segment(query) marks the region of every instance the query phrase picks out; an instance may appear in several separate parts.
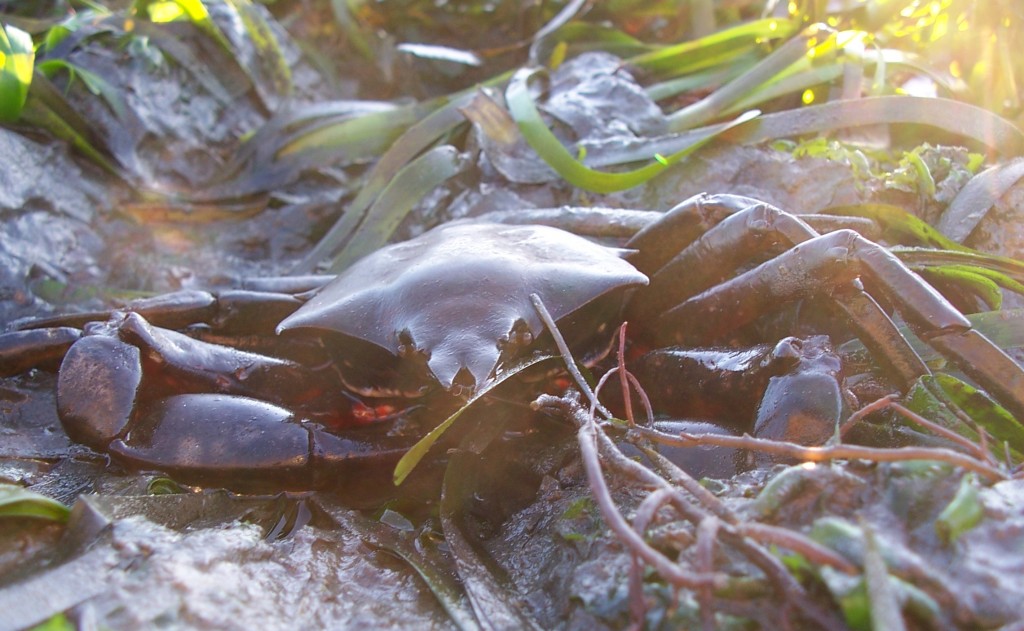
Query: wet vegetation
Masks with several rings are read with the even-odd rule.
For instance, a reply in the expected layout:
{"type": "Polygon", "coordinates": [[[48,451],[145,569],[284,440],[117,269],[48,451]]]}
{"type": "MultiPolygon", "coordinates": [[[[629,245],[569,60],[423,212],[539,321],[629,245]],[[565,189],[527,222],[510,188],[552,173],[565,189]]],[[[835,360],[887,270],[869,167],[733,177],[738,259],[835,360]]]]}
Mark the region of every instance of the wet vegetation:
{"type": "MultiPolygon", "coordinates": [[[[927,281],[956,310],[924,311],[924,321],[961,317],[1007,355],[972,342],[950,355],[941,323],[921,326],[913,315],[922,285],[858,274],[785,299],[793,304],[711,333],[731,303],[716,301],[691,324],[669,324],[658,296],[627,303],[628,324],[589,315],[552,321],[539,298],[523,316],[539,328],[509,333],[549,343],[462,397],[352,405],[357,420],[376,419],[403,448],[314,491],[277,474],[197,479],[70,440],[57,416],[55,369],[71,341],[32,354],[0,348],[0,628],[282,625],[393,625],[446,628],[998,629],[1020,626],[1024,559],[1024,396],[1020,366],[1024,352],[1024,66],[1019,60],[1024,14],[1015,0],[737,1],[632,0],[517,3],[336,0],[8,0],[0,2],[0,222],[0,316],[7,331],[102,321],[125,304],[148,317],[168,317],[145,301],[172,291],[260,289],[303,301],[324,278],[454,219],[554,225],[636,253],[627,260],[657,282],[642,260],[699,240],[657,220],[681,202],[677,215],[743,217],[755,230],[797,214],[802,237],[759,236],[710,249],[688,271],[719,287],[818,233],[852,228],[927,281]],[[862,283],[896,325],[873,339],[865,302],[849,296],[862,283]],[[557,343],[582,328],[600,337],[601,353],[557,343]],[[230,595],[215,583],[242,579],[251,587],[230,595]],[[303,277],[292,289],[252,278],[303,277]],[[664,380],[670,362],[688,363],[685,376],[664,380]]],[[[280,318],[266,310],[263,335],[234,334],[232,345],[290,359],[302,349],[267,345],[280,318]]],[[[226,342],[227,333],[200,319],[201,326],[162,325],[208,341],[226,342]]],[[[750,291],[751,302],[783,302],[775,293],[750,291]]],[[[419,313],[397,300],[399,320],[419,313]]]]}

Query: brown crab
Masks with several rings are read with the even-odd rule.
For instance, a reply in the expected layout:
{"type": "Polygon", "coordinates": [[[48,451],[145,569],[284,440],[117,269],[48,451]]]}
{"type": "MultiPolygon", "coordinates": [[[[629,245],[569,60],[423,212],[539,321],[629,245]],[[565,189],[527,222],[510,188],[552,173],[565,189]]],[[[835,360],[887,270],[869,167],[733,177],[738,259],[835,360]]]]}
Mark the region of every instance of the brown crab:
{"type": "MultiPolygon", "coordinates": [[[[969,324],[949,302],[884,248],[845,228],[821,235],[803,220],[758,201],[735,196],[698,196],[683,203],[633,237],[626,252],[601,246],[553,227],[453,223],[378,251],[317,291],[307,303],[298,295],[265,292],[183,293],[136,303],[113,313],[38,320],[25,330],[0,336],[0,356],[7,373],[25,369],[24,357],[36,364],[49,344],[55,357],[65,353],[58,383],[58,410],[71,438],[135,466],[166,471],[188,481],[239,484],[263,481],[280,487],[329,484],[367,460],[392,460],[407,449],[413,437],[389,434],[387,422],[354,428],[360,418],[378,418],[432,392],[451,399],[486,385],[506,359],[536,347],[544,331],[528,296],[537,294],[565,330],[578,337],[609,337],[607,325],[617,323],[625,301],[630,319],[652,344],[723,345],[751,322],[801,298],[824,294],[850,317],[850,325],[900,388],[929,371],[866,288],[887,296],[911,327],[1018,416],[1024,416],[1024,371],[969,324]],[[264,345],[259,354],[192,338],[211,329],[219,335],[240,335],[264,345]],[[54,325],[84,325],[84,334],[54,325]],[[189,336],[169,329],[191,326],[189,336]],[[391,406],[368,404],[373,396],[391,406]]],[[[833,384],[805,388],[812,402],[803,408],[840,409],[837,365],[816,349],[813,361],[800,359],[801,342],[783,342],[784,360],[753,395],[759,423],[789,437],[792,414],[791,387],[772,388],[768,382],[796,366],[808,366],[798,383],[833,384]]],[[[734,379],[749,374],[706,361],[695,372],[690,361],[689,379],[734,379]]],[[[664,373],[666,364],[645,360],[664,373]]]]}
{"type": "MultiPolygon", "coordinates": [[[[289,294],[247,291],[213,294],[189,291],[138,301],[111,313],[77,315],[33,321],[26,330],[0,335],[0,358],[8,375],[63,355],[58,382],[58,412],[71,438],[134,466],[171,472],[185,481],[305,487],[327,484],[368,460],[391,461],[411,444],[409,436],[388,436],[387,423],[373,423],[411,398],[464,396],[486,383],[502,362],[524,352],[544,331],[529,296],[537,293],[558,320],[584,317],[612,322],[621,310],[625,289],[646,283],[646,277],[621,258],[622,252],[551,227],[453,223],[374,253],[319,289],[308,302],[289,294]],[[184,328],[194,336],[210,332],[259,340],[261,353],[201,341],[173,329],[184,328]]],[[[567,326],[600,335],[603,326],[567,326]]]]}

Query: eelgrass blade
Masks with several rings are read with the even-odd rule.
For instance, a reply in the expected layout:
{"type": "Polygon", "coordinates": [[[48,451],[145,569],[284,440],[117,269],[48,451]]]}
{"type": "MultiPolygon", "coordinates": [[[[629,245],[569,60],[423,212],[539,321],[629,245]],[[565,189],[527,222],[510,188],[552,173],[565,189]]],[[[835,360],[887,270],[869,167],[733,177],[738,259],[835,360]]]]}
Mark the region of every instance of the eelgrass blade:
{"type": "Polygon", "coordinates": [[[35,56],[33,42],[29,34],[13,26],[5,24],[0,29],[0,90],[0,122],[14,122],[19,118],[25,105],[32,80],[35,56]]]}
{"type": "Polygon", "coordinates": [[[902,631],[906,629],[897,596],[885,561],[877,543],[874,532],[869,526],[865,525],[863,529],[865,542],[864,551],[864,577],[868,598],[871,624],[873,629],[885,629],[891,631],[902,631]]]}
{"type": "Polygon", "coordinates": [[[713,67],[719,67],[732,58],[740,56],[752,49],[770,41],[788,38],[800,28],[798,22],[786,19],[767,18],[738,25],[707,36],[629,58],[628,63],[663,78],[675,77],[713,67]]]}
{"type": "Polygon", "coordinates": [[[981,268],[965,266],[933,266],[918,271],[928,282],[934,285],[948,297],[954,299],[956,295],[968,294],[985,305],[990,310],[997,310],[1001,308],[1003,296],[998,280],[1013,284],[1012,279],[1007,278],[1003,275],[981,268]]]}
{"type": "Polygon", "coordinates": [[[935,521],[935,530],[940,539],[948,545],[953,544],[958,538],[978,525],[985,518],[985,508],[980,496],[976,476],[972,474],[966,474],[961,478],[959,487],[954,497],[938,516],[935,521]]]}
{"type": "Polygon", "coordinates": [[[961,190],[939,219],[937,229],[955,242],[963,242],[970,234],[989,210],[1010,188],[1024,177],[1024,158],[1018,157],[1004,164],[995,165],[973,177],[961,190]]]}
{"type": "Polygon", "coordinates": [[[393,473],[393,481],[396,486],[402,483],[423,458],[434,444],[469,407],[490,393],[504,382],[527,369],[540,363],[555,358],[553,355],[541,354],[526,358],[500,371],[493,380],[478,390],[466,403],[414,445],[398,462],[393,473]]]}
{"type": "MultiPolygon", "coordinates": [[[[404,167],[417,156],[444,136],[467,122],[460,110],[470,102],[476,93],[475,88],[450,97],[443,102],[439,101],[423,104],[423,108],[434,104],[437,108],[417,123],[411,126],[393,143],[372,168],[355,199],[348,205],[341,217],[293,271],[297,273],[308,273],[340,250],[363,221],[368,210],[381,193],[404,167]]],[[[505,80],[506,75],[501,75],[487,83],[497,83],[505,80]]]]}
{"type": "Polygon", "coordinates": [[[185,17],[214,40],[227,53],[232,54],[233,52],[230,42],[212,19],[202,0],[173,0],[163,3],[156,3],[149,0],[134,0],[131,12],[136,15],[147,16],[155,23],[166,22],[185,17]],[[172,10],[176,5],[177,11],[172,10]]]}
{"type": "MultiPolygon", "coordinates": [[[[919,269],[932,266],[951,265],[978,267],[998,273],[1017,283],[1024,283],[1024,263],[1015,259],[969,250],[939,250],[928,248],[910,248],[899,246],[894,246],[889,250],[912,269],[919,269]]],[[[1013,284],[1003,286],[1014,291],[1018,291],[1013,284]]]]}
{"type": "Polygon", "coordinates": [[[652,162],[635,170],[620,172],[603,172],[592,169],[577,160],[548,128],[529,93],[529,82],[541,69],[522,69],[513,76],[506,92],[506,99],[511,114],[524,138],[549,166],[573,186],[597,193],[607,193],[629,189],[644,183],[714,139],[717,135],[756,118],[759,112],[747,112],[723,126],[709,129],[706,134],[697,138],[668,156],[654,155],[649,156],[652,162]]]}
{"type": "Polygon", "coordinates": [[[127,182],[128,178],[124,169],[130,172],[135,160],[133,155],[124,153],[118,156],[112,156],[110,147],[97,138],[89,125],[67,102],[58,90],[41,74],[36,74],[30,91],[21,115],[20,122],[42,129],[56,137],[69,143],[77,150],[112,175],[127,182]]]}
{"type": "Polygon", "coordinates": [[[293,111],[279,111],[240,146],[233,158],[210,183],[189,195],[192,201],[222,201],[269,192],[293,182],[304,170],[321,166],[359,163],[377,157],[418,115],[418,110],[412,107],[399,108],[389,103],[375,102],[338,101],[307,106],[293,111]]]}
{"type": "Polygon", "coordinates": [[[128,115],[128,109],[120,93],[108,82],[102,76],[63,59],[52,58],[40,61],[36,68],[48,78],[52,78],[58,71],[63,70],[67,71],[72,81],[77,78],[81,81],[92,94],[102,97],[119,120],[124,120],[128,115]]]}
{"type": "Polygon", "coordinates": [[[350,45],[361,55],[367,59],[372,59],[373,51],[369,40],[357,18],[356,13],[360,5],[364,4],[364,0],[330,0],[330,4],[335,20],[342,28],[350,45]]]}
{"type": "Polygon", "coordinates": [[[253,4],[251,0],[228,0],[228,4],[233,8],[241,21],[248,37],[255,50],[255,64],[243,64],[243,68],[252,81],[263,102],[272,111],[277,109],[281,101],[289,96],[293,89],[291,70],[278,41],[265,17],[260,7],[253,4]]]}
{"type": "Polygon", "coordinates": [[[577,21],[569,23],[540,39],[535,41],[531,48],[531,59],[533,63],[551,68],[557,68],[563,60],[590,51],[606,52],[624,58],[652,51],[654,47],[610,26],[577,21]]]}
{"type": "MultiPolygon", "coordinates": [[[[835,34],[829,32],[825,42],[818,43],[818,38],[827,31],[817,24],[805,29],[741,75],[713,92],[702,100],[672,114],[668,118],[670,131],[681,131],[699,126],[730,111],[735,104],[736,111],[748,108],[752,105],[777,96],[773,91],[763,97],[749,96],[758,90],[778,83],[788,76],[786,71],[799,62],[809,63],[808,53],[826,48],[833,52],[835,48],[835,34]]],[[[842,70],[835,68],[820,77],[815,75],[812,84],[834,79],[842,70]]],[[[806,87],[808,79],[801,77],[794,87],[784,83],[783,93],[806,87]]]]}
{"type": "Polygon", "coordinates": [[[461,171],[464,162],[454,146],[444,145],[430,150],[404,167],[381,193],[369,210],[363,223],[355,230],[342,251],[334,259],[330,267],[330,273],[338,273],[356,261],[386,244],[395,230],[413,208],[423,197],[437,186],[461,171]]]}
{"type": "Polygon", "coordinates": [[[13,484],[0,483],[0,518],[11,518],[15,517],[26,518],[33,518],[59,522],[66,522],[70,514],[70,509],[60,502],[13,484]]]}
{"type": "Polygon", "coordinates": [[[882,239],[890,243],[958,251],[974,251],[957,243],[926,222],[899,206],[881,203],[859,204],[829,207],[818,212],[829,215],[868,218],[875,222],[882,230],[882,239]]]}
{"type": "Polygon", "coordinates": [[[413,530],[400,529],[386,522],[387,516],[395,514],[386,510],[379,521],[370,519],[358,511],[347,512],[345,521],[338,523],[348,529],[352,529],[369,546],[389,553],[405,561],[420,577],[448,615],[451,622],[461,631],[476,631],[479,626],[461,585],[451,570],[451,561],[448,554],[440,549],[442,543],[413,530]]]}
{"type": "Polygon", "coordinates": [[[908,96],[901,95],[872,97],[846,101],[839,101],[763,115],[754,122],[727,134],[729,141],[756,144],[764,141],[868,125],[887,124],[919,124],[932,126],[984,145],[1005,156],[1014,156],[1024,153],[1024,133],[1012,123],[987,110],[968,104],[948,99],[908,96]]]}

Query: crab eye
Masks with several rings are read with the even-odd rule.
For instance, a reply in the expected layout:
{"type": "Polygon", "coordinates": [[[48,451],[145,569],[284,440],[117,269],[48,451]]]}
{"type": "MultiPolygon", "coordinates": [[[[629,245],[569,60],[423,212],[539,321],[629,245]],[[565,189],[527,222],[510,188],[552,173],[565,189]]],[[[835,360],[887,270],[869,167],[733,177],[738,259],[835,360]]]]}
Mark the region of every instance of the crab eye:
{"type": "Polygon", "coordinates": [[[534,337],[527,323],[522,319],[518,319],[513,325],[508,333],[501,335],[498,340],[499,347],[508,352],[514,353],[523,348],[533,343],[534,337]]]}
{"type": "Polygon", "coordinates": [[[403,329],[398,335],[398,345],[396,349],[396,354],[401,358],[405,358],[410,356],[415,353],[417,349],[412,337],[411,332],[407,329],[403,329]]]}

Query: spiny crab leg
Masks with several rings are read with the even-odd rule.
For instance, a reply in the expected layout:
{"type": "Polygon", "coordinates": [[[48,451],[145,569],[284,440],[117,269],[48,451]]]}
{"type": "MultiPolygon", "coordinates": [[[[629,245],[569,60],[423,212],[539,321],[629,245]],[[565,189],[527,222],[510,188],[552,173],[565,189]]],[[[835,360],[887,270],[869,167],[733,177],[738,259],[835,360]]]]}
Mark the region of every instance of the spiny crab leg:
{"type": "Polygon", "coordinates": [[[815,237],[752,269],[686,300],[661,316],[658,328],[673,332],[672,338],[678,343],[713,339],[752,321],[775,306],[824,290],[841,289],[863,276],[888,295],[914,332],[954,362],[961,370],[988,390],[1014,415],[1024,419],[1024,371],[1000,349],[971,327],[970,322],[935,290],[915,274],[886,249],[850,230],[841,230],[815,237]]]}

